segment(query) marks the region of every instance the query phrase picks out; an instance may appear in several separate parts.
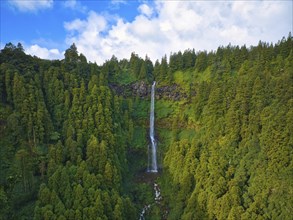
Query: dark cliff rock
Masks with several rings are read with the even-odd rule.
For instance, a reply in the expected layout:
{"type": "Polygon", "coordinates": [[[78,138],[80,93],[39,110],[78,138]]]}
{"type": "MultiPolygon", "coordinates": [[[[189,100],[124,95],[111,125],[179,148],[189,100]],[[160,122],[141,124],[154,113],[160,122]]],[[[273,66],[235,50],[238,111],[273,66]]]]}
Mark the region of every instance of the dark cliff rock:
{"type": "Polygon", "coordinates": [[[130,84],[130,87],[133,95],[137,95],[141,97],[147,97],[150,93],[150,87],[146,82],[142,81],[137,81],[139,82],[136,82],[132,84],[130,84]]]}
{"type": "Polygon", "coordinates": [[[125,97],[134,96],[138,96],[142,98],[148,98],[150,95],[151,90],[150,89],[150,85],[143,81],[137,81],[139,82],[135,82],[128,85],[123,85],[111,84],[109,85],[112,90],[118,95],[121,95],[125,97]]]}
{"type": "Polygon", "coordinates": [[[186,93],[184,93],[180,87],[176,84],[173,84],[169,86],[158,87],[156,90],[156,98],[159,99],[164,98],[162,99],[167,99],[175,101],[180,101],[178,100],[186,99],[187,97],[186,93]]]}
{"type": "MultiPolygon", "coordinates": [[[[120,85],[114,84],[110,85],[110,87],[116,94],[121,95],[125,97],[132,96],[138,96],[141,98],[146,98],[146,99],[150,98],[151,89],[151,85],[148,84],[144,81],[138,81],[128,85],[120,85]]],[[[186,93],[184,92],[180,86],[176,84],[173,84],[169,86],[164,86],[160,87],[159,84],[155,91],[156,99],[166,99],[170,100],[177,101],[184,99],[188,97],[186,93]]]]}

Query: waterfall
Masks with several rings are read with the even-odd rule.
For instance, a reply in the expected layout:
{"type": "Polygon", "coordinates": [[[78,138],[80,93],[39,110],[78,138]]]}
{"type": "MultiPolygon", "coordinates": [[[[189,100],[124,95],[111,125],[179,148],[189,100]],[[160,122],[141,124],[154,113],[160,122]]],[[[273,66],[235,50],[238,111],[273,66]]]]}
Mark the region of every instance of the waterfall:
{"type": "Polygon", "coordinates": [[[158,172],[157,165],[157,149],[156,142],[154,136],[154,114],[155,96],[155,88],[156,82],[154,81],[152,86],[151,93],[151,100],[150,117],[150,133],[151,147],[151,151],[149,152],[151,155],[148,160],[152,160],[150,161],[152,162],[148,161],[148,166],[151,165],[151,167],[148,167],[148,172],[158,172]]]}

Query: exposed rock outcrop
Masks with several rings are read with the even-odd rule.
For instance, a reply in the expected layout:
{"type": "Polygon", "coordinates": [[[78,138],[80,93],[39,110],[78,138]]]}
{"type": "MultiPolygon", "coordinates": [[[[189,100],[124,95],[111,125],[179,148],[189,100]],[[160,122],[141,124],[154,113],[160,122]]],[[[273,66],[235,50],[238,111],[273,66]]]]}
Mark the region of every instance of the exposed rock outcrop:
{"type": "MultiPolygon", "coordinates": [[[[138,81],[128,85],[120,85],[114,84],[110,85],[111,89],[115,91],[117,94],[122,95],[125,97],[130,96],[138,96],[141,98],[146,98],[146,99],[150,98],[151,89],[151,85],[148,84],[144,81],[138,81]]],[[[177,101],[184,99],[188,97],[187,95],[180,86],[176,84],[171,84],[173,85],[163,86],[161,88],[159,84],[157,88],[156,89],[156,99],[166,99],[170,100],[177,101]]]]}
{"type": "Polygon", "coordinates": [[[182,88],[175,84],[173,84],[169,86],[158,87],[156,90],[156,98],[159,99],[164,98],[162,99],[167,99],[175,101],[180,101],[178,100],[186,99],[187,97],[187,96],[183,91],[182,93],[182,88]]]}
{"type": "Polygon", "coordinates": [[[147,85],[147,83],[143,81],[140,81],[136,82],[132,84],[130,84],[130,87],[133,95],[137,95],[141,97],[148,97],[151,91],[150,85],[147,85]]]}

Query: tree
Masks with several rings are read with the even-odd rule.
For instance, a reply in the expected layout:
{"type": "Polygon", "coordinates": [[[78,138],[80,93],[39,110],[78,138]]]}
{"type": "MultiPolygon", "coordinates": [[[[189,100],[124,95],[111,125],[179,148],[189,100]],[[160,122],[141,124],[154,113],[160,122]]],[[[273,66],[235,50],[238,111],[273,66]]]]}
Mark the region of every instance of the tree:
{"type": "Polygon", "coordinates": [[[87,164],[89,168],[90,172],[94,172],[95,173],[97,172],[99,168],[98,163],[99,165],[99,146],[98,141],[96,137],[92,135],[88,142],[87,147],[87,154],[86,152],[87,158],[87,164]]]}
{"type": "Polygon", "coordinates": [[[65,62],[72,63],[77,63],[78,59],[78,53],[77,48],[74,42],[70,47],[70,48],[66,50],[64,56],[65,54],[65,62]]]}
{"type": "Polygon", "coordinates": [[[4,187],[0,187],[0,205],[1,203],[0,208],[0,219],[2,220],[7,219],[8,215],[10,211],[10,209],[7,196],[3,188],[4,187]]]}
{"type": "Polygon", "coordinates": [[[24,52],[24,49],[21,43],[18,43],[16,49],[21,52],[24,52]]]}
{"type": "Polygon", "coordinates": [[[200,51],[197,55],[197,58],[195,64],[195,68],[200,72],[204,71],[207,67],[208,63],[207,62],[207,52],[205,51],[201,52],[200,51]]]}
{"type": "Polygon", "coordinates": [[[28,151],[24,149],[20,149],[16,154],[16,158],[19,164],[18,164],[20,168],[22,181],[23,188],[24,192],[30,191],[32,188],[33,181],[32,174],[32,166],[29,155],[28,151]]]}
{"type": "Polygon", "coordinates": [[[149,82],[152,82],[153,80],[153,73],[154,69],[153,64],[149,57],[146,55],[144,62],[146,63],[147,74],[147,78],[149,82]]]}
{"type": "Polygon", "coordinates": [[[139,79],[147,79],[147,66],[146,62],[143,61],[141,65],[139,76],[139,79]]]}
{"type": "Polygon", "coordinates": [[[131,53],[130,63],[130,67],[131,71],[134,76],[138,76],[140,72],[141,68],[142,61],[143,61],[142,59],[138,57],[138,55],[133,52],[134,53],[131,53]]]}

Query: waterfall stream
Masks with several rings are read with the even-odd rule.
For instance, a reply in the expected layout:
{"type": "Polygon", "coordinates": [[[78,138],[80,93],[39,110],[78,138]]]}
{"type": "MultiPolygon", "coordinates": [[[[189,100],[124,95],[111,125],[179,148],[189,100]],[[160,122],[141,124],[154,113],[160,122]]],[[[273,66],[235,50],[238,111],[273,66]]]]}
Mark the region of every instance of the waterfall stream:
{"type": "Polygon", "coordinates": [[[155,195],[155,199],[154,197],[155,202],[151,204],[145,205],[140,214],[139,220],[143,220],[145,219],[145,215],[148,210],[154,205],[160,205],[162,198],[160,188],[158,184],[156,183],[154,183],[153,187],[155,195]]]}
{"type": "Polygon", "coordinates": [[[151,151],[149,151],[149,154],[151,154],[151,156],[148,156],[148,172],[158,172],[157,163],[157,148],[156,141],[154,135],[154,120],[155,100],[155,87],[156,83],[154,80],[151,90],[151,99],[150,118],[150,133],[151,147],[151,151]],[[150,160],[152,161],[149,161],[150,160]]]}
{"type": "MultiPolygon", "coordinates": [[[[151,97],[150,118],[150,129],[149,133],[151,144],[152,145],[148,147],[148,165],[147,172],[150,173],[158,173],[157,160],[157,146],[155,138],[154,129],[154,124],[155,116],[154,118],[155,102],[155,88],[156,82],[154,81],[152,85],[151,92],[151,97]]],[[[142,210],[140,214],[139,220],[143,220],[145,219],[145,215],[153,205],[160,205],[162,198],[159,186],[158,184],[154,182],[153,184],[154,194],[154,202],[150,204],[145,205],[142,210]]],[[[156,175],[154,174],[148,174],[151,175],[156,175]]]]}

